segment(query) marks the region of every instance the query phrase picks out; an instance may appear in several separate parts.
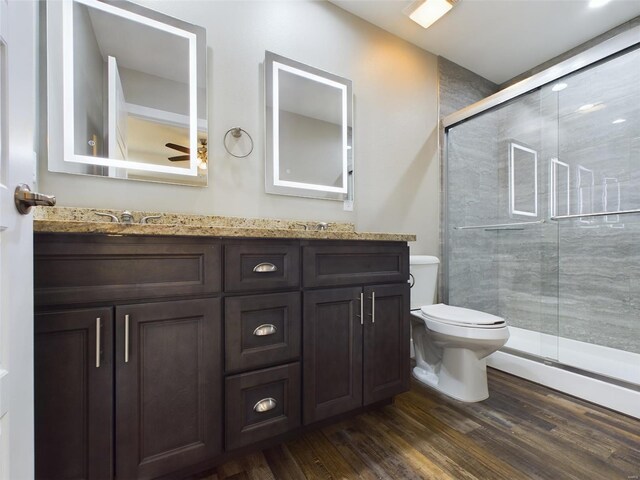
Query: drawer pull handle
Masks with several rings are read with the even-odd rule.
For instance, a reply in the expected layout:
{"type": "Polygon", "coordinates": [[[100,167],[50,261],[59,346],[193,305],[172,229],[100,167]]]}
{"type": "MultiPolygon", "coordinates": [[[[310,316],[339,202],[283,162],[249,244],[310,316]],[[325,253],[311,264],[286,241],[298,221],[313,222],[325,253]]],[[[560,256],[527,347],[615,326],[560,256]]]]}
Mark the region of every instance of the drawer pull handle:
{"type": "Polygon", "coordinates": [[[267,412],[277,407],[277,401],[273,398],[269,397],[259,401],[254,405],[253,410],[257,413],[262,413],[267,412]]]}
{"type": "Polygon", "coordinates": [[[263,262],[258,264],[253,268],[253,272],[260,273],[276,272],[279,268],[277,266],[269,262],[263,262]]]}
{"type": "Polygon", "coordinates": [[[256,329],[252,332],[254,336],[267,336],[275,334],[277,330],[276,326],[272,324],[262,324],[255,328],[256,329]]]}

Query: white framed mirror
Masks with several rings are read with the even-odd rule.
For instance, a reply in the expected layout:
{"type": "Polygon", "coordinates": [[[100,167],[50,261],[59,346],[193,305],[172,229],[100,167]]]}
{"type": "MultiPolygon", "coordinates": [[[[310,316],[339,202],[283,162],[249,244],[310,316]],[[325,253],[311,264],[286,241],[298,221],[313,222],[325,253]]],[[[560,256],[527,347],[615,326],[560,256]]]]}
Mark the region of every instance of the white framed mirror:
{"type": "Polygon", "coordinates": [[[66,0],[57,2],[46,2],[47,74],[48,162],[49,171],[102,176],[116,178],[206,186],[208,166],[206,76],[206,33],[204,29],[129,2],[98,0],[66,0]]]}
{"type": "Polygon", "coordinates": [[[266,189],[267,193],[318,198],[353,202],[354,172],[352,82],[348,79],[338,76],[267,51],[265,55],[266,145],[266,189]]]}

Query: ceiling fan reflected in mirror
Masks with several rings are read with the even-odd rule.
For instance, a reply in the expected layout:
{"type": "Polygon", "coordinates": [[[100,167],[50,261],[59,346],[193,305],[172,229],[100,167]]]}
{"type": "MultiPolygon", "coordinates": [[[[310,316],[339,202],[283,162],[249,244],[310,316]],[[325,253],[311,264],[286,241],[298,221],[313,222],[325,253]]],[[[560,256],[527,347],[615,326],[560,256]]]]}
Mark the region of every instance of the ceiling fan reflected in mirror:
{"type": "MultiPolygon", "coordinates": [[[[172,162],[183,161],[190,161],[190,148],[188,147],[169,142],[164,145],[167,147],[176,150],[185,154],[171,157],[168,157],[168,160],[172,162]]],[[[208,156],[207,139],[203,138],[198,140],[200,144],[197,150],[197,156],[200,161],[198,167],[199,169],[203,170],[207,169],[208,156]]]]}

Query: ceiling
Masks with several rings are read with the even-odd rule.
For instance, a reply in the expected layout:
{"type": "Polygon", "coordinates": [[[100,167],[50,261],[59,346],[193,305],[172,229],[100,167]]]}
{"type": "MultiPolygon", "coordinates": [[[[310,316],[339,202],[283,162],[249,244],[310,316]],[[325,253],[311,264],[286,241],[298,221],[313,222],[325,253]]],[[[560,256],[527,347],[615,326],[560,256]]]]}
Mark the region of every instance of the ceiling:
{"type": "Polygon", "coordinates": [[[500,84],[633,18],[640,15],[640,0],[613,0],[600,8],[589,8],[589,0],[460,0],[451,11],[426,30],[415,23],[401,12],[412,0],[329,0],[335,5],[371,23],[428,51],[446,58],[496,83],[500,84]]]}

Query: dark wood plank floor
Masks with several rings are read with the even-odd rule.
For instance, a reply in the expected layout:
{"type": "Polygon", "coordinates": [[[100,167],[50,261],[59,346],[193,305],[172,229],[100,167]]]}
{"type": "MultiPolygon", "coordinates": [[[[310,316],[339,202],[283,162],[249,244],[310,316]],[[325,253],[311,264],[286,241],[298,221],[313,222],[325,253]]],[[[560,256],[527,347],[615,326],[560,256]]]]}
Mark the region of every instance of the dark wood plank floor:
{"type": "Polygon", "coordinates": [[[552,480],[575,479],[631,480],[640,478],[640,421],[636,420],[495,370],[489,370],[490,399],[480,403],[466,404],[449,399],[414,383],[410,391],[397,397],[394,404],[304,435],[294,441],[223,464],[206,480],[275,479],[467,479],[490,480],[545,479],[552,480]]]}

